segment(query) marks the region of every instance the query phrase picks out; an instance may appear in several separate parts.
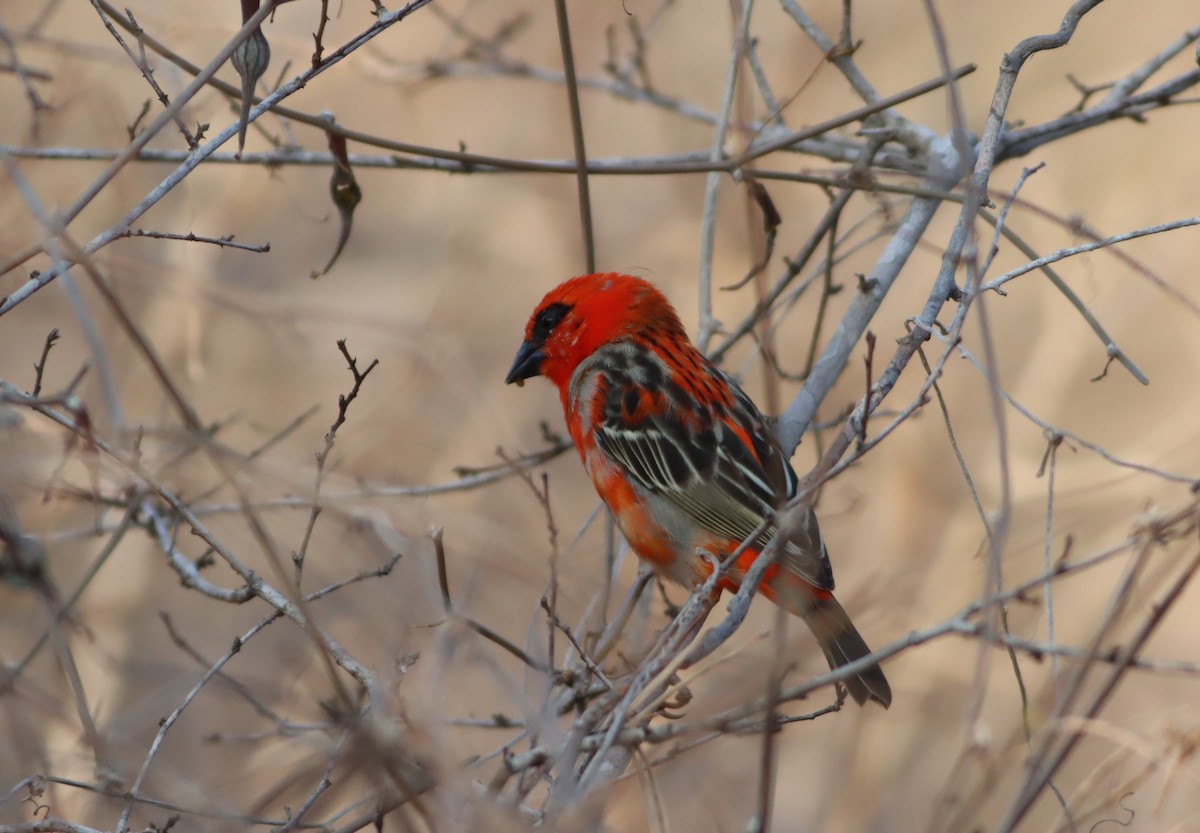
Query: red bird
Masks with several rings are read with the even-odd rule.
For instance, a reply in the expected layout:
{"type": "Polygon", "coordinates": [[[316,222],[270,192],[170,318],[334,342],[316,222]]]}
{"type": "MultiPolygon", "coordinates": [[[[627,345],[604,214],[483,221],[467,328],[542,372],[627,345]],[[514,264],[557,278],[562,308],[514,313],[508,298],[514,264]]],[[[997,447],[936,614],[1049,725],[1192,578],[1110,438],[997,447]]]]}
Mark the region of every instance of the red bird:
{"type": "MultiPolygon", "coordinates": [[[[713,570],[704,553],[723,559],[796,494],[797,478],[760,412],[740,387],[693,346],[672,305],[656,287],[634,276],[611,273],[574,277],[550,291],[533,312],[506,384],[540,375],[547,377],[559,390],[567,426],[597,491],[611,511],[633,550],[660,574],[690,588],[702,583],[713,570]]],[[[872,653],[832,593],[834,582],[829,556],[811,509],[766,574],[758,592],[807,622],[833,669],[872,653]]],[[[891,703],[891,690],[880,667],[873,666],[844,681],[851,696],[860,704],[871,698],[886,707],[891,703]]],[[[777,535],[771,524],[739,558],[723,588],[734,590],[763,547],[777,535]]]]}

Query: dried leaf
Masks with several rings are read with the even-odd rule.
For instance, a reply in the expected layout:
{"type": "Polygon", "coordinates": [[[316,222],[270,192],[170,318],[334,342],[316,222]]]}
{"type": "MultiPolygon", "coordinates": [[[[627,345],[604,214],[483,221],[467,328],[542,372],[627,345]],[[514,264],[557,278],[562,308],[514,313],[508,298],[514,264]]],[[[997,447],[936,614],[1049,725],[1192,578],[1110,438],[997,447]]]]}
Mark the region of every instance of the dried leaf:
{"type": "Polygon", "coordinates": [[[745,180],[750,190],[750,195],[758,205],[763,215],[763,226],[765,238],[764,254],[760,262],[754,265],[751,269],[742,279],[731,285],[722,287],[723,291],[730,291],[742,288],[751,280],[765,269],[772,256],[778,228],[781,223],[782,219],[767,190],[760,182],[747,174],[745,180]]]}
{"type": "Polygon", "coordinates": [[[339,213],[341,224],[339,236],[334,253],[320,274],[327,274],[342,252],[349,238],[352,227],[353,214],[362,198],[361,190],[356,180],[350,164],[345,137],[332,130],[327,131],[329,147],[335,161],[334,169],[330,183],[330,189],[333,202],[339,213]]]}

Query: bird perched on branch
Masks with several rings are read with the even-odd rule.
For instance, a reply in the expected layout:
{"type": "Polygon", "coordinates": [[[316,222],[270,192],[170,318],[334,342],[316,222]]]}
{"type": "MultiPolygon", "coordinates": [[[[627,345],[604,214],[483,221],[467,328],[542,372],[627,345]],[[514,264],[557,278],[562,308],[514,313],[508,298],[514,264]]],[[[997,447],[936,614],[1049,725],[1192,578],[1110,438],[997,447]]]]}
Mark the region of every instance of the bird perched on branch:
{"type": "MultiPolygon", "coordinates": [[[[533,312],[506,383],[517,383],[542,374],[558,388],[568,428],[590,477],[636,554],[662,576],[692,588],[710,576],[714,559],[724,559],[762,528],[729,571],[721,589],[735,589],[760,552],[779,533],[773,518],[796,494],[797,478],[759,410],[735,382],[693,346],[673,307],[658,289],[640,277],[611,273],[575,277],[551,290],[533,312]]],[[[758,589],[764,596],[805,620],[833,669],[869,655],[871,651],[833,595],[834,581],[826,547],[811,509],[800,507],[803,517],[783,543],[758,589]]],[[[877,664],[844,681],[850,694],[860,705],[870,699],[888,707],[891,689],[877,664]]]]}

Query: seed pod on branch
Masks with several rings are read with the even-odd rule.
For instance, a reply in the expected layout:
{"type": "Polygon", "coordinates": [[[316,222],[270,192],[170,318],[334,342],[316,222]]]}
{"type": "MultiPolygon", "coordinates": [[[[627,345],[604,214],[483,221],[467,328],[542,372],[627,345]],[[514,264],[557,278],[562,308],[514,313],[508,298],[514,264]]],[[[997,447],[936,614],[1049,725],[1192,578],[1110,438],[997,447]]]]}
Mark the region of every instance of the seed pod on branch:
{"type": "MultiPolygon", "coordinates": [[[[330,182],[330,191],[332,200],[339,213],[341,225],[338,240],[333,254],[320,274],[326,274],[332,267],[342,252],[350,236],[354,212],[363,197],[350,164],[345,137],[331,128],[327,132],[329,149],[334,159],[334,168],[330,182]]],[[[331,125],[333,121],[332,114],[325,113],[331,125]]]]}
{"type": "MultiPolygon", "coordinates": [[[[270,51],[269,44],[260,27],[256,27],[251,35],[240,43],[231,56],[231,62],[242,81],[241,100],[241,107],[239,119],[238,156],[243,151],[249,111],[256,85],[267,69],[270,59],[270,51]]],[[[241,0],[243,22],[248,20],[259,10],[261,0],[241,0]]]]}

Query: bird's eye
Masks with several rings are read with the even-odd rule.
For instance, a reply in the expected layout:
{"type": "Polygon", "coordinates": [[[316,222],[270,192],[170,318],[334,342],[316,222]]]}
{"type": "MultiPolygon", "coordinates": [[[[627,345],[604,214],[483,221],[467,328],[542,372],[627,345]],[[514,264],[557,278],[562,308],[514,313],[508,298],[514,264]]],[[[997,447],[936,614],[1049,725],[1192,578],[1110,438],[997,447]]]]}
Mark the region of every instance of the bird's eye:
{"type": "Polygon", "coordinates": [[[571,308],[567,304],[555,303],[542,310],[537,316],[534,322],[533,337],[537,340],[541,341],[546,339],[557,325],[563,320],[571,308]]]}

